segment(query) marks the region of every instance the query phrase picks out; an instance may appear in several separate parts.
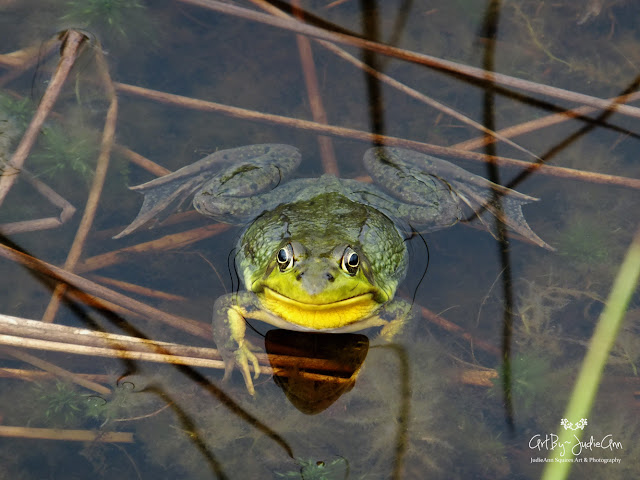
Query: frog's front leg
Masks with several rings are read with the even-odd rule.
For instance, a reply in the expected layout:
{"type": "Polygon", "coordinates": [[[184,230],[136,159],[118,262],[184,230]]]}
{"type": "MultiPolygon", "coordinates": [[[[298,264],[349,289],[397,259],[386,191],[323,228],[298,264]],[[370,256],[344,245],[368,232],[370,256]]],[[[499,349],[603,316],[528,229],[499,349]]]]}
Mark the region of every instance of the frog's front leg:
{"type": "Polygon", "coordinates": [[[245,338],[246,320],[250,318],[264,320],[264,314],[260,306],[257,296],[253,292],[243,291],[236,293],[223,295],[215,302],[214,306],[212,323],[214,340],[225,364],[225,373],[222,381],[227,381],[233,370],[234,366],[238,366],[243,376],[247,389],[252,396],[255,392],[250,371],[250,364],[254,371],[254,378],[259,378],[260,368],[257,358],[253,352],[256,348],[245,338]]]}

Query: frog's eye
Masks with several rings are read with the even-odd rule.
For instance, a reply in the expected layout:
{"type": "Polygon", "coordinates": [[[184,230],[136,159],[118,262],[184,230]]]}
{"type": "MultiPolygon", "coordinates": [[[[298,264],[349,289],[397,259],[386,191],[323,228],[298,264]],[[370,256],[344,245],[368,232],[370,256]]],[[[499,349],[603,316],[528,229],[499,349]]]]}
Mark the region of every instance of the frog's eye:
{"type": "Polygon", "coordinates": [[[294,258],[293,252],[293,248],[291,244],[287,244],[279,250],[276,256],[276,260],[277,260],[280,271],[285,271],[292,267],[294,258]]]}
{"type": "Polygon", "coordinates": [[[347,247],[344,252],[342,258],[341,263],[341,267],[344,271],[350,275],[355,275],[358,269],[360,261],[359,256],[351,247],[347,247]]]}

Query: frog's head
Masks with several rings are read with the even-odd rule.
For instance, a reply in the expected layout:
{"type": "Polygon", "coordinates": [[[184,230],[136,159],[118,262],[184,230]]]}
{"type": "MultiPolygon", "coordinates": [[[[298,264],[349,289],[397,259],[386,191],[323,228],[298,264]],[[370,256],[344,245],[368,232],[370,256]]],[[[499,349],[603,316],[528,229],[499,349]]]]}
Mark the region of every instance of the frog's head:
{"type": "MultiPolygon", "coordinates": [[[[330,231],[316,229],[314,220],[306,221],[301,215],[296,222],[266,220],[260,220],[245,235],[240,264],[246,287],[258,295],[266,309],[289,323],[300,327],[321,330],[338,329],[370,317],[374,311],[394,297],[399,282],[405,276],[407,255],[403,240],[391,221],[377,212],[367,212],[354,226],[354,216],[336,218],[330,231]],[[270,225],[270,228],[261,228],[262,223],[270,225]]],[[[305,205],[297,204],[295,214],[303,213],[305,205]]],[[[319,209],[314,209],[314,216],[322,215],[319,209]]],[[[292,212],[287,210],[288,220],[292,220],[292,212]]]]}

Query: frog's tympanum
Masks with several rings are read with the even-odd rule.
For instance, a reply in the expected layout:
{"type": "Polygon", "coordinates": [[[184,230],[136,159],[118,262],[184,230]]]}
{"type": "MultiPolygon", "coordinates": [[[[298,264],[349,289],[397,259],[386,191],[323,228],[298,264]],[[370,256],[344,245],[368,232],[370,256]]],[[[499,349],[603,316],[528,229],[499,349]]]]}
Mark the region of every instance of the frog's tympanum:
{"type": "Polygon", "coordinates": [[[499,216],[505,224],[542,247],[550,248],[527,226],[520,206],[536,199],[492,183],[445,161],[413,151],[398,148],[376,147],[365,152],[364,164],[376,185],[328,176],[286,182],[286,178],[300,163],[300,152],[292,146],[266,143],[220,151],[173,173],[134,188],[146,195],[139,216],[119,236],[127,234],[194,193],[193,205],[202,214],[224,222],[247,225],[237,245],[236,263],[246,290],[222,296],[215,303],[213,317],[214,338],[227,366],[226,378],[236,364],[242,372],[249,392],[254,392],[249,365],[258,373],[258,362],[245,335],[246,319],[255,319],[289,330],[325,332],[352,332],[371,327],[381,327],[380,336],[389,339],[400,330],[410,311],[410,303],[394,297],[398,286],[405,276],[409,259],[405,241],[412,227],[422,232],[433,231],[453,225],[463,217],[462,208],[466,205],[483,217],[490,215],[499,216]]]}

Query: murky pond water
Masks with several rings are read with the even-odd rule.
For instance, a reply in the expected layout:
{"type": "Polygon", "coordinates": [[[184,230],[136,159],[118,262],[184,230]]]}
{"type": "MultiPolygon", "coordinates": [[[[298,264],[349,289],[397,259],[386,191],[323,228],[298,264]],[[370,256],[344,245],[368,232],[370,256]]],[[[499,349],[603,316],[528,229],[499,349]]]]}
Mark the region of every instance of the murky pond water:
{"type": "MultiPolygon", "coordinates": [[[[0,478],[315,478],[319,479],[368,478],[539,478],[556,436],[562,428],[582,429],[585,446],[566,455],[574,461],[572,478],[637,478],[640,474],[637,365],[640,358],[640,300],[636,294],[612,351],[590,417],[561,423],[578,370],[621,261],[640,220],[639,109],[604,112],[602,100],[636,92],[640,70],[639,6],[633,2],[437,2],[312,1],[299,5],[310,25],[347,35],[306,42],[281,23],[215,2],[117,0],[29,1],[0,1],[0,160],[5,163],[17,148],[37,109],[55,86],[61,51],[68,57],[74,35],[57,40],[58,32],[73,28],[84,43],[19,171],[2,167],[12,183],[0,210],[2,241],[0,264],[0,478]],[[246,335],[272,357],[259,356],[263,368],[275,367],[255,380],[256,396],[249,395],[237,370],[227,384],[209,330],[214,299],[239,287],[233,249],[243,228],[223,226],[192,212],[169,217],[164,223],[113,239],[137,214],[143,197],[127,188],[188,165],[217,150],[258,143],[285,143],[301,149],[303,161],[295,177],[316,177],[327,171],[348,178],[365,178],[361,157],[374,143],[401,145],[442,156],[468,170],[540,199],[522,207],[530,227],[556,251],[545,250],[509,233],[506,242],[498,242],[477,219],[409,240],[410,268],[396,295],[413,303],[414,318],[391,343],[379,342],[374,328],[350,336],[292,337],[253,320],[246,335]],[[434,100],[503,135],[494,145],[476,126],[435,106],[434,100]],[[489,76],[432,61],[406,51],[505,74],[488,82],[489,76]],[[360,41],[364,38],[404,50],[387,51],[360,41]],[[494,168],[481,161],[481,152],[499,157],[494,168]],[[539,156],[553,168],[527,169],[539,156]],[[361,61],[389,77],[367,75],[361,61]],[[106,333],[101,337],[80,334],[72,327],[106,333]],[[55,279],[66,279],[73,288],[56,287],[55,279]],[[557,112],[580,107],[570,118],[557,112]],[[45,328],[25,321],[46,319],[45,328]],[[129,337],[148,339],[144,346],[129,337]]],[[[267,7],[257,0],[236,5],[256,13],[267,7]]]]}

